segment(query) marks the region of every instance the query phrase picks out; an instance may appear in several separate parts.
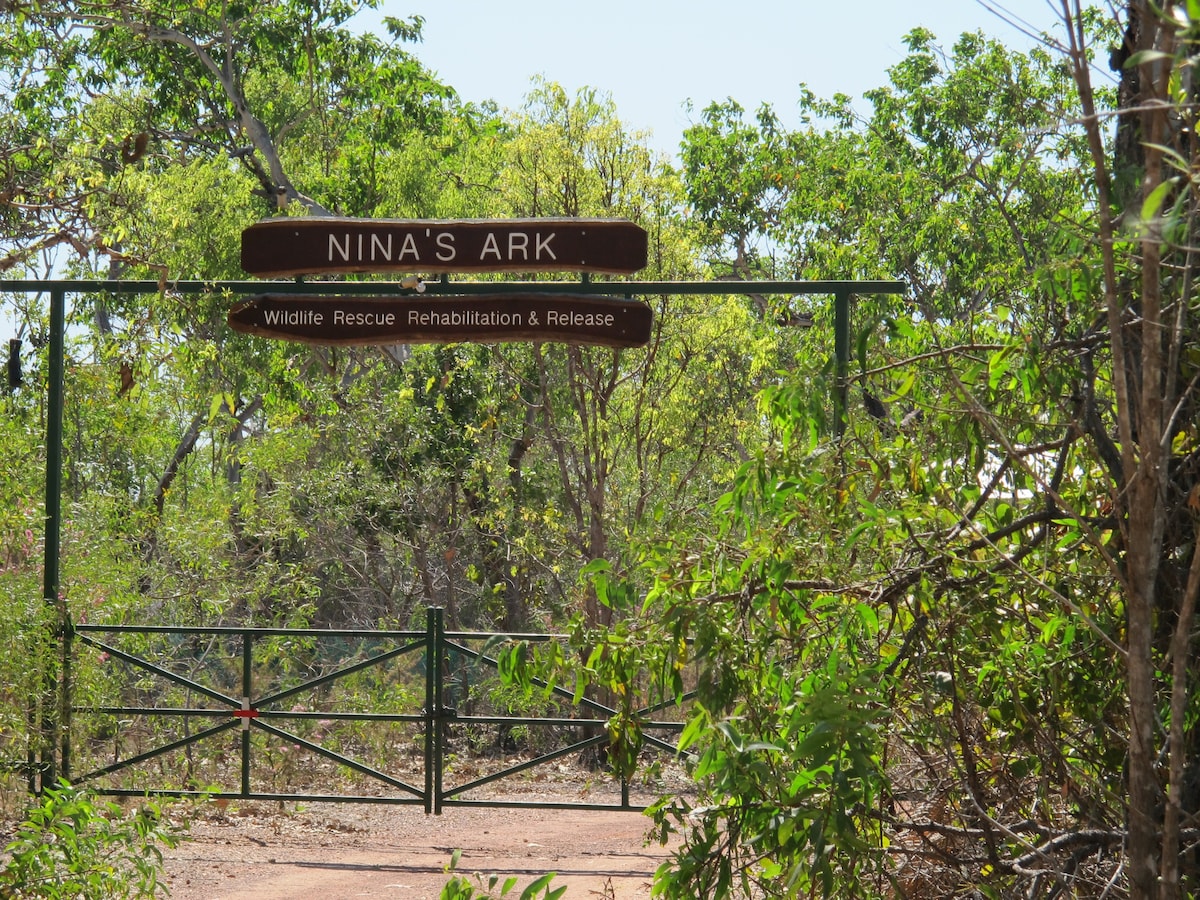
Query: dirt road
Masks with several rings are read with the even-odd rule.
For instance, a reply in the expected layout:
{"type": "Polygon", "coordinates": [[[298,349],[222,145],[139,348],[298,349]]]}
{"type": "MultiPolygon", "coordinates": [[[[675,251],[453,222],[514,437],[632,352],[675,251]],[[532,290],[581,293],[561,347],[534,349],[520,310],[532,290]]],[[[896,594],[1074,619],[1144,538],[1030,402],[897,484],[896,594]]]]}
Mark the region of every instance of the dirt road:
{"type": "Polygon", "coordinates": [[[653,873],[670,852],[657,843],[645,843],[651,822],[639,813],[548,810],[449,808],[440,816],[426,816],[421,808],[317,804],[291,813],[268,804],[251,804],[202,816],[191,826],[190,839],[166,854],[165,879],[175,900],[339,900],[363,897],[402,900],[436,900],[449,877],[445,870],[455,849],[462,851],[458,871],[462,875],[498,876],[501,885],[508,876],[518,877],[519,890],[544,872],[557,872],[552,886],[568,885],[565,898],[608,898],[620,900],[649,897],[653,873]]]}

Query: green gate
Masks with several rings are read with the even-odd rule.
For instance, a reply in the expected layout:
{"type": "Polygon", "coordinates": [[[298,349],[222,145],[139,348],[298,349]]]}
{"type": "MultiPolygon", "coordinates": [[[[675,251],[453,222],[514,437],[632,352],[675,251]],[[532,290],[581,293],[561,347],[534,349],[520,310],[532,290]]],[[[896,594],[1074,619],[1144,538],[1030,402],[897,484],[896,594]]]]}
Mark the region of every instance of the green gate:
{"type": "MultiPolygon", "coordinates": [[[[500,806],[644,810],[631,800],[631,779],[619,776],[619,794],[597,800],[554,797],[554,780],[521,780],[538,769],[608,744],[607,722],[618,710],[539,681],[535,698],[545,707],[567,707],[577,715],[509,714],[471,693],[471,682],[504,689],[497,677],[501,649],[516,642],[531,644],[564,639],[556,635],[446,632],[441,608],[428,609],[426,631],[187,627],[78,624],[67,632],[62,776],[114,796],[147,795],[306,802],[329,801],[422,805],[426,813],[439,814],[448,806],[500,806]],[[129,703],[76,703],[73,671],[90,666],[90,679],[129,703]],[[517,762],[500,754],[504,737],[518,729],[526,734],[517,762]],[[488,796],[488,787],[503,779],[509,781],[500,797],[488,796]],[[522,789],[537,788],[534,797],[521,797],[522,789]],[[460,765],[447,765],[452,753],[460,765]]],[[[653,718],[675,705],[671,699],[636,711],[644,749],[674,757],[680,722],[653,718]]]]}
{"type": "MultiPolygon", "coordinates": [[[[617,711],[591,699],[579,703],[590,719],[573,714],[536,716],[469,715],[446,701],[462,672],[497,666],[497,658],[473,645],[503,641],[506,637],[444,632],[438,610],[431,611],[426,632],[398,632],[111,626],[71,623],[59,599],[62,508],[62,441],[67,297],[89,293],[142,294],[169,291],[182,296],[223,292],[232,298],[261,294],[331,296],[349,292],[377,298],[414,296],[409,282],[182,282],[0,279],[0,291],[49,295],[48,373],[43,600],[55,622],[46,641],[62,650],[57,663],[45,667],[39,696],[30,699],[31,744],[28,763],[30,791],[45,788],[62,777],[89,782],[108,792],[309,800],[331,799],[420,804],[432,814],[446,806],[496,802],[469,798],[503,776],[512,779],[539,765],[606,743],[606,724],[617,711]],[[580,730],[584,737],[521,763],[446,786],[447,763],[457,731],[543,727],[580,730]],[[321,760],[330,769],[352,772],[372,785],[374,791],[326,793],[268,788],[254,778],[280,760],[281,747],[321,760]],[[327,738],[329,732],[390,726],[415,729],[406,742],[382,746],[419,759],[410,769],[366,763],[327,738]],[[402,689],[423,692],[424,704],[404,713],[393,709],[347,712],[343,688],[369,673],[389,672],[402,689]],[[81,702],[73,691],[72,667],[100,661],[140,671],[143,680],[127,690],[129,702],[81,702]],[[305,651],[321,642],[376,648],[337,667],[312,671],[297,681],[295,671],[269,673],[268,659],[290,659],[270,649],[274,641],[305,651]],[[239,761],[239,785],[231,789],[225,772],[204,772],[194,751],[203,741],[237,739],[213,758],[239,761]],[[148,742],[127,753],[129,743],[147,736],[147,722],[178,723],[182,732],[164,743],[148,742]],[[180,661],[196,661],[205,651],[221,657],[219,681],[207,681],[180,661]],[[108,718],[77,747],[75,718],[87,714],[108,718]],[[281,705],[310,694],[336,698],[337,704],[319,709],[281,705]],[[146,771],[157,766],[160,776],[181,775],[183,783],[165,788],[146,771]],[[107,763],[92,765],[101,737],[112,742],[107,763]],[[170,685],[183,698],[163,704],[161,685],[170,685]],[[115,782],[137,774],[142,781],[134,787],[115,782]],[[182,755],[183,769],[174,773],[168,761],[182,755]],[[94,652],[90,660],[77,657],[82,647],[94,652]],[[198,697],[208,705],[189,706],[198,697]]],[[[846,418],[850,332],[850,301],[855,294],[901,294],[906,286],[900,281],[842,281],[592,282],[586,273],[579,282],[452,282],[445,276],[416,289],[434,297],[459,298],[563,292],[585,296],[618,293],[627,300],[656,295],[800,294],[832,296],[834,335],[834,412],[840,430],[846,418]]],[[[679,725],[652,719],[665,704],[638,710],[644,732],[672,733],[679,725]]],[[[647,733],[644,746],[674,753],[672,743],[647,733]]],[[[631,808],[628,782],[622,782],[620,800],[602,807],[631,808]]],[[[546,687],[545,694],[565,702],[568,692],[546,687]]],[[[534,800],[520,805],[590,805],[534,800]]],[[[553,640],[549,635],[511,636],[530,641],[553,640]]]]}

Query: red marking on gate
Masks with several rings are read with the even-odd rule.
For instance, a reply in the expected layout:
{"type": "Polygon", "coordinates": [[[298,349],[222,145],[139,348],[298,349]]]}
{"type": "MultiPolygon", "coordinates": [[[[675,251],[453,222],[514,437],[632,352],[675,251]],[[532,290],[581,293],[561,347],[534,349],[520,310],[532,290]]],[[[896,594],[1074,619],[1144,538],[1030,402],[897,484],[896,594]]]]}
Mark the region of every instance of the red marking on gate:
{"type": "Polygon", "coordinates": [[[251,707],[250,698],[243,698],[242,709],[233,711],[234,717],[242,719],[242,729],[248,731],[250,727],[250,719],[257,718],[261,715],[258,709],[251,707]]]}

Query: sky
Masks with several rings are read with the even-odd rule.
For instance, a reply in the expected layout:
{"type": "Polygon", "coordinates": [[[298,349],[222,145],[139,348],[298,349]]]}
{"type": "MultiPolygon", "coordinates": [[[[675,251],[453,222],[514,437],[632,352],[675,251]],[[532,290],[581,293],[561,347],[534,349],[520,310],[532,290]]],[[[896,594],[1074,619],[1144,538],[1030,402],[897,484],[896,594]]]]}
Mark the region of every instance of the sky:
{"type": "Polygon", "coordinates": [[[1011,47],[1028,50],[1034,40],[995,13],[1006,10],[1011,21],[1028,23],[1027,32],[1056,31],[1058,3],[1043,0],[679,0],[382,0],[380,10],[361,19],[366,29],[383,16],[424,17],[424,41],[411,49],[423,62],[468,101],[495,100],[502,108],[519,109],[535,75],[561,84],[571,96],[583,86],[611,94],[619,117],[631,128],[651,131],[651,146],[674,155],[683,132],[710,102],[732,98],[752,113],[762,102],[769,102],[786,127],[799,125],[795,107],[801,82],[822,98],[838,92],[850,95],[865,112],[862,92],[887,84],[887,69],[905,58],[904,35],[917,26],[926,27],[948,49],[960,33],[980,29],[1011,47]]]}

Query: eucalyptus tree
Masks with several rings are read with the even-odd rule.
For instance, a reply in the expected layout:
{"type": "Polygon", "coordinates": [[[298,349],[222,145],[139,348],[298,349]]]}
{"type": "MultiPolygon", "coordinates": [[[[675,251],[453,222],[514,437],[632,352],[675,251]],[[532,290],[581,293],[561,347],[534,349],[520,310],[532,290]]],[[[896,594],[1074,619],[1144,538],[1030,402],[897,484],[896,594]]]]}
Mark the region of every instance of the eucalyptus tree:
{"type": "MultiPolygon", "coordinates": [[[[406,133],[435,133],[453,95],[398,44],[347,27],[355,12],[376,4],[347,2],[268,5],[114,2],[10,4],[0,14],[5,59],[3,91],[5,211],[21,227],[9,230],[9,265],[21,255],[61,243],[119,260],[120,243],[97,215],[100,205],[119,188],[123,169],[222,155],[251,178],[266,212],[295,203],[312,212],[325,212],[343,198],[315,198],[318,183],[306,192],[297,189],[291,167],[302,157],[328,174],[348,142],[355,146],[351,168],[370,169],[372,159],[357,148],[400,146],[406,133]]],[[[422,20],[384,19],[391,37],[400,43],[420,40],[422,20]]]]}

